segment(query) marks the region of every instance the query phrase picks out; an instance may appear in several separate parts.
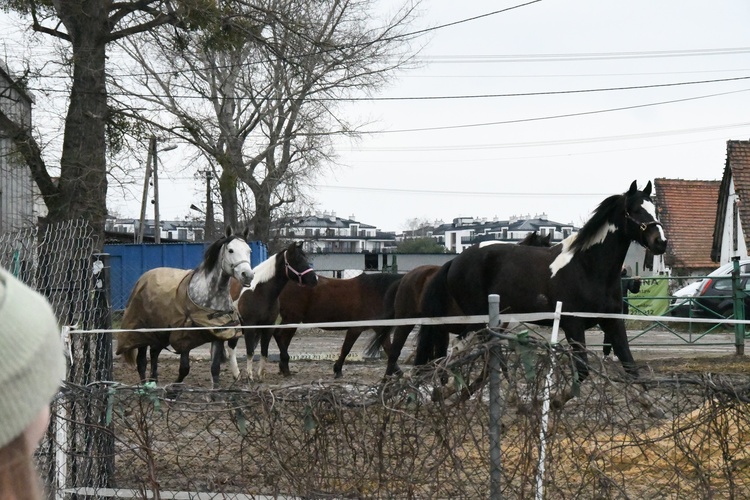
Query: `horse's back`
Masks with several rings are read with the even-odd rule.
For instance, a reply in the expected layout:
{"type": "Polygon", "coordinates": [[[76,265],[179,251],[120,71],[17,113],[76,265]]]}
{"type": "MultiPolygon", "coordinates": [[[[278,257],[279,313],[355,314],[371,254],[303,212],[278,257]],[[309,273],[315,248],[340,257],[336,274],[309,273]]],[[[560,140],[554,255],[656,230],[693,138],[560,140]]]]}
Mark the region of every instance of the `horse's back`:
{"type": "Polygon", "coordinates": [[[169,310],[173,309],[177,288],[190,271],[188,270],[162,267],[152,269],[144,273],[137,281],[134,287],[125,310],[122,323],[123,328],[166,327],[174,323],[174,317],[168,314],[169,310]]]}
{"type": "Polygon", "coordinates": [[[488,309],[487,295],[500,294],[501,309],[517,312],[531,312],[549,310],[551,302],[548,296],[551,274],[549,266],[559,252],[557,248],[523,246],[517,245],[494,245],[481,248],[472,247],[455,258],[446,276],[449,292],[465,314],[485,314],[488,309]]]}
{"type": "MultiPolygon", "coordinates": [[[[161,267],[146,271],[136,282],[129,298],[123,317],[121,325],[124,330],[147,328],[168,328],[176,325],[181,319],[176,311],[175,302],[177,288],[190,271],[182,269],[161,267]]],[[[117,354],[141,345],[163,344],[164,337],[168,338],[169,333],[159,332],[146,332],[127,331],[116,333],[117,345],[117,354]]]]}
{"type": "Polygon", "coordinates": [[[388,288],[402,276],[392,273],[363,274],[353,278],[343,279],[318,277],[318,284],[312,288],[287,285],[279,296],[280,313],[285,323],[306,322],[328,322],[378,319],[384,310],[384,299],[388,288]]]}

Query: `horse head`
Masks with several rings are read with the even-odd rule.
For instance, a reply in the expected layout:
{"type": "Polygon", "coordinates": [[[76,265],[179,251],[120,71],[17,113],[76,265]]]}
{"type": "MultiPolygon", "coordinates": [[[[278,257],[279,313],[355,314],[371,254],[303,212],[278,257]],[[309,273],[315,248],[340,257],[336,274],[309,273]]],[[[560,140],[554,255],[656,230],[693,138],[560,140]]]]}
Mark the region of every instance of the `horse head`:
{"type": "Polygon", "coordinates": [[[303,242],[299,241],[291,244],[284,252],[285,266],[287,278],[291,281],[295,281],[301,286],[307,286],[312,287],[316,285],[318,281],[317,276],[308,260],[303,248],[303,242]]]}
{"type": "Polygon", "coordinates": [[[667,241],[663,228],[657,217],[655,207],[651,199],[652,184],[650,180],[642,192],[637,189],[636,181],[633,181],[629,189],[624,195],[625,201],[624,230],[631,240],[636,242],[650,250],[653,254],[658,255],[662,254],[666,251],[667,241]]]}
{"type": "Polygon", "coordinates": [[[250,286],[254,273],[250,262],[251,250],[246,240],[249,231],[245,230],[242,237],[233,234],[231,226],[227,226],[225,236],[218,240],[207,250],[207,254],[217,255],[216,262],[220,265],[222,273],[227,276],[233,277],[246,286],[250,286]]]}

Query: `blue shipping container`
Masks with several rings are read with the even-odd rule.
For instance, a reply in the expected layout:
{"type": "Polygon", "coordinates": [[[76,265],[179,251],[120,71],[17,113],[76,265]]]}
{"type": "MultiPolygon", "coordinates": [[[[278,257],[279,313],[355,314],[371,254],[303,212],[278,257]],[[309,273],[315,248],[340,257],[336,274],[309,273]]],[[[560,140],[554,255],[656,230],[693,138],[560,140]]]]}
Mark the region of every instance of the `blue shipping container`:
{"type": "MultiPolygon", "coordinates": [[[[137,244],[110,244],[104,245],[104,252],[110,255],[110,289],[112,310],[124,310],[131,291],[137,280],[144,272],[157,267],[170,267],[184,269],[192,269],[196,267],[202,262],[204,253],[211,243],[193,243],[137,244]]],[[[261,241],[250,241],[249,245],[251,249],[251,265],[255,267],[268,258],[267,248],[261,241]]]]}

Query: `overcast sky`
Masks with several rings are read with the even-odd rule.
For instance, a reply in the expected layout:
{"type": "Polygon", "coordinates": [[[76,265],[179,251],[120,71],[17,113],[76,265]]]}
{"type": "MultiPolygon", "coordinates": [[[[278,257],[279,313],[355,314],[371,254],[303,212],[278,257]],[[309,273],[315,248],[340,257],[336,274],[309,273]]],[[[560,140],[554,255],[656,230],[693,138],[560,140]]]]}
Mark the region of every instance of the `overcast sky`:
{"type": "MultiPolygon", "coordinates": [[[[642,187],[653,178],[721,179],[728,139],[750,139],[750,2],[744,1],[641,0],[624,2],[610,0],[542,1],[436,30],[424,52],[425,68],[405,74],[382,97],[454,97],[450,99],[381,101],[368,104],[358,103],[353,108],[380,120],[376,127],[387,133],[374,134],[355,145],[340,143],[341,162],[348,166],[320,180],[315,189],[322,209],[388,230],[402,230],[408,218],[441,219],[447,223],[459,216],[508,218],[513,215],[546,213],[552,221],[582,224],[603,197],[625,191],[634,179],[642,187]]],[[[522,2],[426,0],[422,27],[438,26],[509,8],[522,2]]]]}
{"type": "MultiPolygon", "coordinates": [[[[504,0],[424,0],[420,19],[414,30],[437,27],[427,35],[422,68],[403,73],[373,101],[348,104],[346,112],[371,124],[372,133],[354,144],[344,139],[336,143],[340,164],[309,187],[321,210],[390,231],[403,231],[409,218],[449,221],[458,216],[505,218],[546,213],[552,221],[581,225],[604,197],[625,191],[634,179],[641,187],[654,178],[721,179],[728,140],[750,139],[750,3],[746,0],[718,0],[714,2],[691,0],[543,0],[527,3],[504,0]]],[[[189,203],[201,204],[205,197],[205,184],[192,182],[188,173],[168,173],[179,161],[179,150],[160,154],[164,171],[160,179],[161,219],[180,219],[189,214],[189,203]]],[[[125,217],[139,217],[142,186],[135,182],[125,197],[112,188],[110,207],[125,217]]],[[[18,49],[19,30],[5,29],[0,36],[7,60],[12,64],[37,48],[18,49]]],[[[36,107],[35,119],[45,111],[36,107]]]]}

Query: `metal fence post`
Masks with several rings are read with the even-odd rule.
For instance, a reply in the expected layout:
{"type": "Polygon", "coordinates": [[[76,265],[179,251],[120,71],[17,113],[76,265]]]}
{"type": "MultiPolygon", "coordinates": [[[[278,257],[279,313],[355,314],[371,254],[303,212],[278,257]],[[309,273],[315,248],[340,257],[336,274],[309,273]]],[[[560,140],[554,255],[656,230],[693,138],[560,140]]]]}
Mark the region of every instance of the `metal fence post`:
{"type": "MultiPolygon", "coordinates": [[[[739,257],[737,256],[731,258],[733,262],[732,279],[732,292],[734,311],[734,316],[735,320],[744,321],[745,317],[745,306],[744,301],[745,293],[742,285],[742,281],[740,276],[739,257]]],[[[735,343],[736,355],[744,355],[745,329],[744,323],[738,323],[734,324],[735,336],[735,343]]]]}
{"type": "MultiPolygon", "coordinates": [[[[499,347],[491,347],[489,361],[489,385],[490,393],[489,410],[490,480],[490,499],[496,500],[501,499],[502,458],[500,433],[502,412],[502,403],[500,394],[501,372],[501,365],[499,347]]],[[[500,325],[499,314],[499,306],[500,296],[493,293],[488,296],[489,308],[489,328],[494,328],[500,325]]]]}

